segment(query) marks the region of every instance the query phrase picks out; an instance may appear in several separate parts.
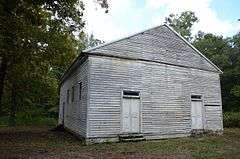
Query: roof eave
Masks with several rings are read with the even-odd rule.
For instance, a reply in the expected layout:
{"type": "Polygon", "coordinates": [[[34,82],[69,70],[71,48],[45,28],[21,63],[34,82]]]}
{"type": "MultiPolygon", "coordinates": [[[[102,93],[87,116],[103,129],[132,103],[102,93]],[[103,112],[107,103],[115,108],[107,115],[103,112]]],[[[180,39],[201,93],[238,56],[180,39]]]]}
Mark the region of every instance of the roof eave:
{"type": "Polygon", "coordinates": [[[86,55],[85,53],[81,52],[75,59],[72,63],[64,73],[60,79],[60,85],[63,83],[69,73],[70,71],[71,73],[71,70],[75,68],[77,66],[77,62],[81,59],[86,55]]]}

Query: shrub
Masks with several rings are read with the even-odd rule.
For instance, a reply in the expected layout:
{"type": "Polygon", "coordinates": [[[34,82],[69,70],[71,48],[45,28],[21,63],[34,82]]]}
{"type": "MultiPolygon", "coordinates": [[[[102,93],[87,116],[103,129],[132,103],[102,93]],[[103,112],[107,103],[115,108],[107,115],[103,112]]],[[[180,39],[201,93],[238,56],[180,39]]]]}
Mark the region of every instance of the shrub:
{"type": "MultiPolygon", "coordinates": [[[[57,124],[57,119],[52,117],[38,116],[27,117],[22,115],[17,114],[16,119],[15,117],[16,122],[16,126],[31,125],[41,125],[56,126],[57,124]]],[[[3,126],[9,126],[9,116],[3,116],[5,117],[0,117],[0,127],[3,126]]]]}
{"type": "Polygon", "coordinates": [[[225,112],[223,115],[223,121],[224,127],[239,127],[240,129],[240,112],[225,112]]]}

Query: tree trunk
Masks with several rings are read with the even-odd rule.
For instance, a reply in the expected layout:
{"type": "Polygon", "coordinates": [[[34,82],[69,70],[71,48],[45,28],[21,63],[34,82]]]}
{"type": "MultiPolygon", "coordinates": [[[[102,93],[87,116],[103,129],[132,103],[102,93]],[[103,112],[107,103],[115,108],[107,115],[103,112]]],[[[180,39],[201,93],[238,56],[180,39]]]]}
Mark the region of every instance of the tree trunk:
{"type": "Polygon", "coordinates": [[[10,126],[15,126],[16,124],[16,110],[17,106],[16,95],[16,87],[14,83],[12,84],[11,95],[11,100],[10,115],[9,122],[10,126]]]}
{"type": "Polygon", "coordinates": [[[1,116],[3,112],[2,107],[2,99],[4,87],[4,82],[6,74],[7,66],[7,62],[5,58],[1,57],[0,60],[0,116],[1,116]]]}

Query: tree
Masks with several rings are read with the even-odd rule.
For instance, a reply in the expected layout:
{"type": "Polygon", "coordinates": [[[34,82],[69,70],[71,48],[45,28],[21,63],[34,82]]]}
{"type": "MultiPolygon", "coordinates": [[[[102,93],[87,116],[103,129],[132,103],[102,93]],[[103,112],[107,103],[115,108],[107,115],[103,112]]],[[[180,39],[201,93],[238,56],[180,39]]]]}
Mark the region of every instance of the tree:
{"type": "Polygon", "coordinates": [[[224,39],[222,36],[218,36],[208,33],[210,34],[204,34],[203,32],[199,32],[198,35],[194,41],[193,40],[193,45],[201,52],[210,59],[211,59],[212,62],[222,69],[228,67],[230,60],[228,55],[231,50],[231,46],[229,45],[229,41],[228,39],[224,39]]]}
{"type": "Polygon", "coordinates": [[[231,62],[231,66],[228,71],[227,73],[231,75],[230,77],[229,75],[229,85],[232,84],[232,87],[230,87],[230,94],[229,96],[233,98],[228,98],[228,102],[230,106],[232,106],[233,109],[231,110],[235,110],[240,111],[240,32],[234,36],[230,39],[230,43],[232,47],[232,50],[229,56],[231,62]]]}
{"type": "Polygon", "coordinates": [[[239,74],[240,68],[240,55],[239,46],[240,38],[239,34],[238,34],[231,38],[223,38],[222,36],[218,36],[211,34],[204,34],[203,32],[199,32],[199,33],[196,37],[193,43],[194,46],[199,50],[214,63],[224,72],[221,76],[222,99],[223,103],[223,109],[226,111],[231,111],[235,110],[240,111],[239,104],[240,106],[240,100],[239,96],[240,88],[240,72],[239,74]]]}
{"type": "Polygon", "coordinates": [[[198,18],[196,17],[194,12],[190,11],[184,11],[186,12],[182,12],[180,15],[176,14],[171,14],[167,17],[165,19],[165,24],[168,24],[170,26],[181,35],[187,40],[190,41],[192,40],[192,37],[191,30],[194,23],[198,22],[198,18]]]}
{"type": "MultiPolygon", "coordinates": [[[[0,88],[4,88],[4,80],[11,88],[11,97],[12,101],[11,108],[11,119],[14,119],[16,110],[18,91],[19,90],[25,87],[22,83],[23,79],[34,78],[39,78],[47,73],[50,66],[60,62],[57,61],[61,59],[63,54],[66,54],[68,58],[72,59],[75,57],[74,42],[75,41],[72,32],[81,30],[84,24],[81,19],[82,10],[77,10],[74,6],[77,1],[71,1],[67,2],[61,1],[40,1],[36,2],[30,1],[18,1],[13,0],[9,1],[3,1],[1,8],[2,8],[0,19],[2,27],[0,32],[1,36],[1,53],[2,61],[1,72],[2,76],[1,79],[3,79],[0,88]],[[70,43],[72,45],[65,45],[70,43]],[[64,46],[60,45],[64,43],[64,46]]],[[[82,9],[83,5],[79,4],[79,5],[82,9]]]]}
{"type": "MultiPolygon", "coordinates": [[[[74,33],[81,32],[84,25],[82,19],[84,7],[82,0],[55,0],[51,1],[47,0],[34,1],[24,0],[2,0],[0,4],[0,65],[0,105],[1,103],[0,111],[2,111],[2,96],[5,90],[6,94],[10,94],[12,105],[11,103],[10,112],[11,118],[14,120],[18,104],[20,100],[21,92],[25,94],[32,93],[32,89],[31,87],[34,82],[48,78],[52,68],[61,68],[62,70],[66,69],[76,56],[77,55],[78,45],[77,39],[75,38],[74,33]]],[[[108,7],[106,0],[97,0],[100,5],[106,8],[108,7]]],[[[39,88],[35,84],[33,88],[39,88]]]]}
{"type": "Polygon", "coordinates": [[[80,41],[80,46],[84,46],[85,47],[81,49],[84,49],[97,46],[104,43],[104,41],[100,40],[95,38],[93,34],[90,35],[90,36],[84,33],[83,33],[79,36],[80,38],[79,37],[80,41]]]}
{"type": "Polygon", "coordinates": [[[233,47],[231,48],[233,48],[233,52],[231,56],[231,61],[232,61],[235,66],[236,64],[235,70],[233,70],[237,73],[240,73],[240,32],[234,36],[233,37],[230,42],[231,43],[233,47]]]}

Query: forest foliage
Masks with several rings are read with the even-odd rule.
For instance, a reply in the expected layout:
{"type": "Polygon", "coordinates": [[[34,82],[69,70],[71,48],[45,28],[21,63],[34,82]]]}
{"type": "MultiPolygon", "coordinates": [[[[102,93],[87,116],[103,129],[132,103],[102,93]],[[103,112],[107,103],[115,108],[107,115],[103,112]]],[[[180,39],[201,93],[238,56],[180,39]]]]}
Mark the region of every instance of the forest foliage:
{"type": "MultiPolygon", "coordinates": [[[[9,117],[9,124],[15,125],[19,118],[23,121],[33,120],[33,118],[56,117],[58,108],[58,87],[59,81],[63,73],[81,51],[89,45],[96,45],[102,42],[92,36],[88,36],[83,30],[85,25],[84,21],[82,20],[84,8],[84,3],[80,0],[40,0],[36,1],[30,0],[2,0],[0,3],[0,104],[0,115],[3,117],[9,117]]],[[[108,5],[106,0],[97,0],[95,2],[102,6],[107,12],[108,5]]]]}
{"type": "MultiPolygon", "coordinates": [[[[0,104],[0,125],[7,122],[11,125],[20,124],[47,123],[55,123],[58,113],[59,90],[58,86],[62,75],[72,62],[84,48],[97,45],[103,43],[101,40],[95,39],[93,35],[88,35],[83,31],[85,24],[83,20],[84,3],[80,0],[56,0],[52,1],[46,0],[33,1],[29,0],[4,0],[0,2],[0,104]]],[[[223,105],[224,111],[240,111],[240,32],[232,37],[226,38],[209,33],[199,32],[197,36],[192,35],[191,30],[193,25],[199,21],[193,12],[187,11],[177,15],[171,14],[166,19],[165,23],[171,26],[211,60],[225,73],[221,75],[221,81],[223,105]]],[[[108,12],[108,4],[106,0],[97,0],[96,2],[108,12]]]]}

